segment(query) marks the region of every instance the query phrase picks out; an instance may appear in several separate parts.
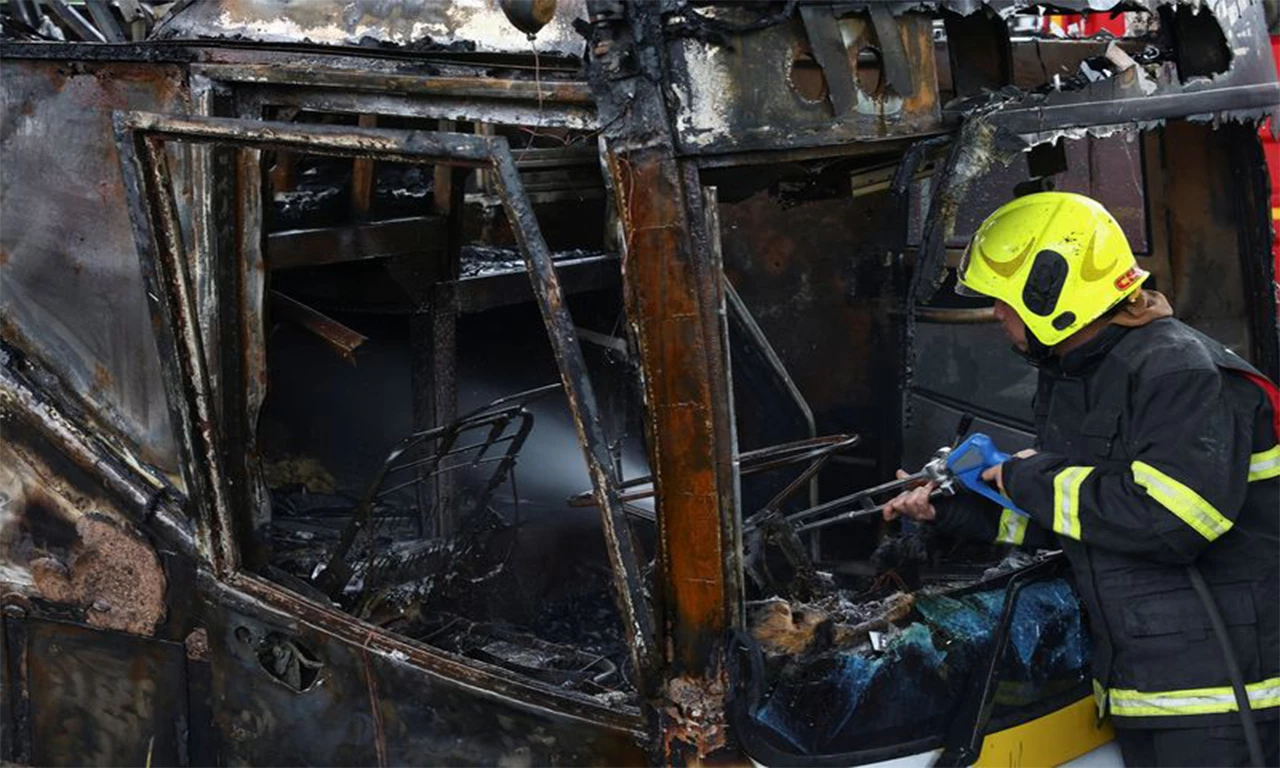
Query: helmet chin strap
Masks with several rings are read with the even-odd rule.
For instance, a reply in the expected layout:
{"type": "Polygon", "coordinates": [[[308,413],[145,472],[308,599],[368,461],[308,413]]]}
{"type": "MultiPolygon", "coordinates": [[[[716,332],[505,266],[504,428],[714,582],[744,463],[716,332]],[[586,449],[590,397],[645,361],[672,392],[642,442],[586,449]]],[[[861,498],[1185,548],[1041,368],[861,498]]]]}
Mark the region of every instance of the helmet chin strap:
{"type": "Polygon", "coordinates": [[[1027,344],[1027,349],[1023,350],[1014,345],[1015,351],[1034,365],[1040,366],[1049,361],[1052,355],[1052,347],[1045,345],[1028,327],[1025,332],[1027,344]]]}

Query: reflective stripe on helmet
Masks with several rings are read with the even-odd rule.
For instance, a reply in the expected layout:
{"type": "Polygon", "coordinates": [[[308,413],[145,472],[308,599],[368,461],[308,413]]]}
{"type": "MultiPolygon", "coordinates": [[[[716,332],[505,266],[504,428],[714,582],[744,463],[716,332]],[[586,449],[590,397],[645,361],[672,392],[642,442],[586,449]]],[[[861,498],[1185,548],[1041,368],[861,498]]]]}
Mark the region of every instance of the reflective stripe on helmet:
{"type": "Polygon", "coordinates": [[[1055,532],[1076,540],[1081,539],[1081,528],[1079,516],[1079,489],[1094,467],[1068,467],[1057,473],[1054,478],[1054,504],[1053,527],[1055,532]]]}
{"type": "Polygon", "coordinates": [[[1130,465],[1135,482],[1146,490],[1148,495],[1208,540],[1212,541],[1228,531],[1234,524],[1222,515],[1195,491],[1145,462],[1135,461],[1130,465]]]}
{"type": "Polygon", "coordinates": [[[1249,483],[1280,477],[1280,443],[1269,450],[1251,455],[1248,478],[1249,483]]]}
{"type": "Polygon", "coordinates": [[[1024,541],[1028,520],[1025,516],[1016,513],[1009,509],[1004,508],[1001,515],[995,543],[1003,543],[1017,545],[1021,545],[1024,541]]]}
{"type": "MultiPolygon", "coordinates": [[[[1231,686],[1216,687],[1159,692],[1151,692],[1114,688],[1107,691],[1110,705],[1110,712],[1114,717],[1169,716],[1225,713],[1238,711],[1236,698],[1231,686]]],[[[1246,692],[1252,710],[1280,706],[1280,676],[1246,685],[1246,692]]]]}

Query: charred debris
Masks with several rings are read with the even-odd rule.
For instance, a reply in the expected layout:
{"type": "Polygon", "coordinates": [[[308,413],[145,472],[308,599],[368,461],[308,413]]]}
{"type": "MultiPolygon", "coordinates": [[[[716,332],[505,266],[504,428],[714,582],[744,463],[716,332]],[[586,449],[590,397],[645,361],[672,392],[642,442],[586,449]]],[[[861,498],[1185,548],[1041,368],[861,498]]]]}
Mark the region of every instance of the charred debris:
{"type": "Polygon", "coordinates": [[[769,763],[824,758],[850,764],[945,747],[948,762],[971,760],[983,734],[1087,693],[1087,645],[1070,583],[1055,556],[949,542],[867,521],[799,537],[782,521],[926,460],[966,411],[1010,449],[1030,441],[1029,374],[995,342],[990,309],[947,291],[963,242],[990,207],[1023,190],[1057,188],[1090,192],[1110,206],[1180,315],[1214,331],[1273,376],[1278,368],[1266,179],[1255,125],[1280,103],[1262,2],[821,2],[455,0],[449,3],[208,0],[175,3],[8,0],[1,4],[3,200],[0,378],[4,626],[3,759],[20,762],[606,763],[690,760],[732,749],[769,763]],[[1120,33],[1078,37],[1049,17],[1120,20],[1120,33]],[[87,703],[77,687],[151,680],[87,703]],[[69,717],[84,726],[71,740],[49,737],[69,717]],[[1209,269],[1223,278],[1213,291],[1191,279],[1209,269]]]}

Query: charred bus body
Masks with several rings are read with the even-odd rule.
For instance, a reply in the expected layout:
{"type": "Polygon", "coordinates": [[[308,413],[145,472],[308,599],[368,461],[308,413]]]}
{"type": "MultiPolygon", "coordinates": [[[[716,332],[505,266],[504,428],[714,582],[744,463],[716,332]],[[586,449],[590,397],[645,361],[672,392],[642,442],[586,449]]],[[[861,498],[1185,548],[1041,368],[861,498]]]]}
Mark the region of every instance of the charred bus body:
{"type": "MultiPolygon", "coordinates": [[[[733,753],[767,763],[855,764],[939,751],[955,765],[991,757],[1009,728],[1090,705],[1083,621],[1057,560],[899,537],[865,521],[797,539],[771,523],[925,461],[968,412],[1008,450],[1029,442],[1031,373],[998,342],[989,307],[950,295],[960,248],[980,218],[1013,194],[1044,187],[1092,193],[1110,207],[1177,312],[1275,377],[1280,367],[1266,174],[1255,126],[1280,104],[1262,2],[1056,2],[1055,14],[1020,2],[558,3],[367,3],[195,1],[158,15],[145,3],[79,6],[11,1],[4,5],[0,326],[4,759],[20,763],[642,763],[733,753]],[[1115,36],[1074,37],[1060,25],[1102,17],[1125,22],[1115,36]]],[[[1045,760],[1065,760],[1107,738],[1096,728],[1045,760]]]]}

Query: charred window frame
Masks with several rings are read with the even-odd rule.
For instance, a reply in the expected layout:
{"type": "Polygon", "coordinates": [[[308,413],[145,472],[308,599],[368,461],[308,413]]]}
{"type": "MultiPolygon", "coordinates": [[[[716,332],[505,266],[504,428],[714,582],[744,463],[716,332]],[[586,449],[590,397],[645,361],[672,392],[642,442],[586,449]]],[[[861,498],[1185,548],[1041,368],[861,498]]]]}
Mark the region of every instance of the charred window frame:
{"type": "MultiPolygon", "coordinates": [[[[557,273],[504,138],[456,134],[295,125],[210,117],[168,117],[143,113],[117,113],[116,128],[131,213],[161,353],[166,389],[202,546],[216,580],[301,616],[322,616],[326,626],[362,644],[376,643],[408,654],[411,659],[456,677],[481,678],[492,675],[400,639],[331,608],[315,606],[282,588],[240,569],[242,556],[237,547],[235,487],[252,481],[231,459],[236,449],[217,413],[218,401],[202,326],[216,323],[226,339],[240,339],[242,359],[261,365],[263,349],[260,333],[244,333],[252,312],[261,308],[260,280],[244,279],[245,272],[261,267],[260,201],[250,183],[241,188],[240,254],[228,265],[225,253],[202,251],[200,239],[190,248],[182,240],[165,146],[169,143],[199,143],[233,149],[244,179],[261,179],[258,163],[263,149],[491,170],[505,211],[512,224],[551,343],[602,514],[617,601],[641,689],[653,663],[653,624],[641,577],[640,566],[619,499],[619,482],[597,414],[596,401],[557,273]],[[237,296],[226,296],[212,307],[201,308],[196,298],[193,267],[202,261],[215,274],[236,269],[237,296]]],[[[529,683],[519,686],[528,698],[564,710],[565,695],[548,686],[529,683]]],[[[630,728],[638,715],[624,712],[613,716],[630,728]]]]}
{"type": "MultiPolygon", "coordinates": [[[[400,64],[379,62],[355,71],[339,59],[302,67],[292,58],[269,63],[199,64],[192,67],[193,108],[197,114],[250,120],[331,119],[369,127],[393,122],[403,128],[492,135],[504,129],[534,126],[531,132],[560,130],[585,132],[596,128],[595,105],[583,82],[549,79],[543,82],[493,77],[406,74],[400,64]]],[[[437,167],[433,187],[435,203],[428,216],[418,212],[405,219],[382,220],[372,217],[378,173],[371,159],[352,160],[351,213],[358,218],[318,230],[267,232],[267,270],[318,264],[301,253],[312,236],[342,235],[348,241],[394,245],[396,241],[440,239],[443,247],[426,249],[431,258],[392,256],[388,270],[420,306],[412,315],[413,335],[426,341],[415,345],[412,363],[414,428],[422,431],[455,419],[459,404],[459,338],[463,316],[486,309],[485,301],[511,302],[521,289],[519,272],[511,272],[502,280],[469,281],[457,270],[463,243],[462,221],[471,196],[466,188],[467,170],[437,167]],[[278,249],[289,249],[287,267],[278,249]],[[472,292],[481,281],[492,287],[472,292]]],[[[211,253],[217,248],[236,250],[230,235],[239,212],[225,202],[254,192],[233,188],[246,182],[236,174],[234,154],[223,148],[193,146],[195,175],[193,227],[197,241],[211,253]]],[[[252,437],[255,413],[270,411],[263,390],[267,375],[254,358],[220,342],[221,327],[203,327],[206,346],[224,354],[213,376],[223,372],[244,382],[245,401],[235,402],[236,393],[228,391],[225,428],[252,437]],[[237,423],[237,414],[248,411],[248,424],[237,423]]],[[[614,256],[558,261],[562,285],[575,292],[608,284],[619,260],[614,256]]],[[[194,266],[198,305],[216,308],[237,283],[237,274],[211,274],[200,261],[194,266]]],[[[451,472],[424,484],[424,496],[439,500],[438,533],[451,533],[459,522],[446,502],[457,501],[451,472]]],[[[241,502],[258,517],[244,522],[243,541],[258,539],[269,508],[264,487],[240,485],[241,502]]],[[[279,152],[267,188],[278,193],[281,179],[292,175],[293,154],[279,152]]],[[[515,151],[517,169],[524,175],[526,160],[540,166],[545,161],[525,147],[515,151]]],[[[530,200],[539,205],[536,179],[523,179],[530,200]]],[[[481,172],[481,192],[493,192],[492,174],[481,172]]],[[[234,254],[227,253],[222,263],[235,263],[234,254]]],[[[227,325],[231,339],[240,332],[227,325]]],[[[256,544],[252,556],[264,554],[256,544]]],[[[605,206],[610,202],[602,184],[605,206]]]]}
{"type": "MultiPolygon", "coordinates": [[[[277,119],[282,110],[360,117],[362,127],[386,118],[436,124],[435,130],[452,131],[460,124],[549,125],[585,130],[596,127],[594,105],[583,83],[550,81],[542,86],[525,80],[467,76],[427,76],[405,72],[396,64],[362,62],[361,70],[345,68],[340,60],[299,66],[293,57],[261,63],[217,63],[191,65],[192,108],[195,114],[260,121],[277,119]]],[[[224,149],[193,146],[194,201],[192,221],[196,241],[209,252],[232,239],[224,235],[238,214],[221,203],[230,196],[228,186],[236,184],[234,162],[224,149]]],[[[203,273],[204,263],[195,264],[198,304],[215,307],[234,276],[203,273]]],[[[219,348],[219,327],[203,329],[208,347],[219,348]]],[[[435,296],[431,299],[452,303],[455,318],[466,296],[435,296]]],[[[453,413],[444,402],[422,404],[444,417],[453,413]]],[[[445,205],[459,204],[463,191],[459,182],[451,185],[456,196],[445,205]]],[[[445,186],[460,180],[457,176],[440,180],[445,186]]],[[[227,361],[223,367],[233,371],[237,361],[227,361]]],[[[447,240],[454,240],[455,232],[445,232],[447,240]]],[[[579,276],[561,273],[567,281],[579,276]]]]}

